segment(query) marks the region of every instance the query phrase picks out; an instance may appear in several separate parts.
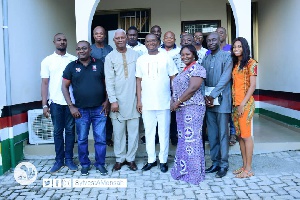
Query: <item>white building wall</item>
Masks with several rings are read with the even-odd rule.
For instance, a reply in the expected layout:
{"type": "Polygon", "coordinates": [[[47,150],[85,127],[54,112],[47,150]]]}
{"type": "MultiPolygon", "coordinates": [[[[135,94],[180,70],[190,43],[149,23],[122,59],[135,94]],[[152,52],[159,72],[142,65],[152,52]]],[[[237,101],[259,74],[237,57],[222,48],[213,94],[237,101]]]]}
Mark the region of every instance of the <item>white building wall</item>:
{"type": "Polygon", "coordinates": [[[95,11],[97,6],[100,1],[101,0],[91,0],[87,1],[83,0],[75,0],[75,5],[76,25],[76,33],[77,42],[82,40],[91,41],[91,32],[90,28],[95,11]]]}
{"type": "MultiPolygon", "coordinates": [[[[5,77],[5,73],[4,56],[4,52],[3,45],[4,47],[3,40],[3,32],[1,29],[0,34],[0,117],[1,115],[1,111],[4,105],[5,107],[6,103],[6,92],[5,77]]],[[[2,10],[2,2],[0,5],[0,22],[1,28],[3,25],[3,20],[2,15],[3,17],[2,10]]]]}
{"type": "Polygon", "coordinates": [[[139,0],[128,0],[124,1],[116,0],[101,0],[96,10],[114,10],[123,9],[144,8],[151,9],[151,25],[160,25],[163,33],[170,30],[174,32],[177,39],[176,43],[179,44],[180,42],[179,36],[181,32],[181,21],[198,20],[221,20],[221,25],[227,29],[227,21],[226,6],[227,0],[162,0],[153,0],[149,1],[139,0]]]}
{"type": "MultiPolygon", "coordinates": [[[[10,53],[11,72],[12,104],[17,104],[37,101],[41,100],[40,89],[40,85],[41,81],[40,76],[40,64],[43,58],[54,52],[53,37],[56,33],[60,32],[65,33],[68,40],[68,51],[73,54],[75,53],[76,41],[75,16],[75,2],[68,0],[9,0],[9,11],[8,15],[9,23],[10,53]]],[[[0,80],[2,82],[2,77],[0,80]]]]}
{"type": "Polygon", "coordinates": [[[259,66],[258,70],[259,78],[259,89],[300,93],[300,87],[299,78],[300,70],[299,61],[298,59],[300,55],[300,42],[299,38],[300,32],[300,27],[298,21],[300,18],[300,11],[299,13],[300,4],[300,0],[260,0],[258,3],[258,18],[259,26],[258,30],[259,42],[259,66]]]}

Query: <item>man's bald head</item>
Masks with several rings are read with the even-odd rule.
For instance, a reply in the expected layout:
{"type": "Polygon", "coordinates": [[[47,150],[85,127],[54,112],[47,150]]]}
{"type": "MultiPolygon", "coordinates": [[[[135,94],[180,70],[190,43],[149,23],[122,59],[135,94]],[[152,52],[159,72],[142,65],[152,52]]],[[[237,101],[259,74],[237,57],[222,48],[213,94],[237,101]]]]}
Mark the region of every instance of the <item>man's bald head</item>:
{"type": "Polygon", "coordinates": [[[96,26],[93,31],[93,35],[96,31],[100,31],[105,33],[105,29],[101,26],[96,26]]]}
{"type": "Polygon", "coordinates": [[[175,43],[176,39],[175,38],[175,34],[171,31],[167,31],[164,35],[163,41],[164,43],[165,48],[168,49],[174,48],[175,43]]]}
{"type": "Polygon", "coordinates": [[[213,32],[209,34],[206,39],[207,43],[207,46],[210,51],[211,49],[212,54],[213,54],[219,50],[220,46],[220,38],[218,33],[217,32],[213,32]]]}
{"type": "Polygon", "coordinates": [[[164,38],[166,35],[169,35],[175,38],[175,34],[171,31],[168,31],[164,34],[164,38]]]}
{"type": "Polygon", "coordinates": [[[216,36],[219,40],[220,38],[220,37],[218,33],[216,32],[211,32],[208,36],[208,37],[211,36],[216,36]]]}
{"type": "Polygon", "coordinates": [[[93,32],[93,36],[96,44],[101,45],[99,46],[103,45],[106,37],[106,33],[105,29],[101,26],[98,26],[94,28],[93,32]]]}

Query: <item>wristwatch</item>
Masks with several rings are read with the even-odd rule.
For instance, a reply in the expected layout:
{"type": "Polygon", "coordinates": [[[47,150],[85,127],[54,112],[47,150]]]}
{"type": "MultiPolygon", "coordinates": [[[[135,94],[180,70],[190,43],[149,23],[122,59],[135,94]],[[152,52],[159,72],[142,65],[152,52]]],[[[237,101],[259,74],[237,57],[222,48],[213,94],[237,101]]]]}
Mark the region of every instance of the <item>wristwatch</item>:
{"type": "Polygon", "coordinates": [[[43,105],[42,108],[45,109],[43,108],[48,108],[48,105],[43,105]]]}

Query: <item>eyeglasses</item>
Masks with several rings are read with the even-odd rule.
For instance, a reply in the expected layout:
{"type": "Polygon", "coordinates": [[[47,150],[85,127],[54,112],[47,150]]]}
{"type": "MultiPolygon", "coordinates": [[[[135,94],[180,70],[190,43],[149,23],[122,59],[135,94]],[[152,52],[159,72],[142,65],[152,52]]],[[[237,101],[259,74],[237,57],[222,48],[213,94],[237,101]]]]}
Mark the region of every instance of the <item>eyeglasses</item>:
{"type": "Polygon", "coordinates": [[[88,50],[88,47],[84,47],[86,46],[83,47],[79,48],[81,47],[76,48],[76,51],[82,51],[80,50],[84,51],[88,50]]]}
{"type": "Polygon", "coordinates": [[[203,36],[194,36],[194,38],[199,39],[203,38],[203,36]]]}

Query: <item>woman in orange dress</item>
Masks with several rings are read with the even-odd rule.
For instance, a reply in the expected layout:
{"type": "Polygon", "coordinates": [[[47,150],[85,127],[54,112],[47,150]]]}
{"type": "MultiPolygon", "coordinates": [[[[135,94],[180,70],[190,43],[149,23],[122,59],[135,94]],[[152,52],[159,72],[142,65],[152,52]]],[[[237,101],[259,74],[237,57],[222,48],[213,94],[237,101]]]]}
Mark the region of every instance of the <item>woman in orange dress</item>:
{"type": "Polygon", "coordinates": [[[232,74],[233,84],[232,88],[233,104],[233,111],[232,116],[238,139],[242,156],[243,162],[243,166],[233,172],[237,178],[247,178],[253,176],[254,174],[252,170],[253,143],[253,139],[251,133],[251,123],[255,109],[255,102],[253,96],[256,86],[257,66],[257,62],[250,57],[250,49],[248,43],[246,39],[241,37],[237,37],[233,42],[232,51],[233,64],[234,66],[232,74]]]}

